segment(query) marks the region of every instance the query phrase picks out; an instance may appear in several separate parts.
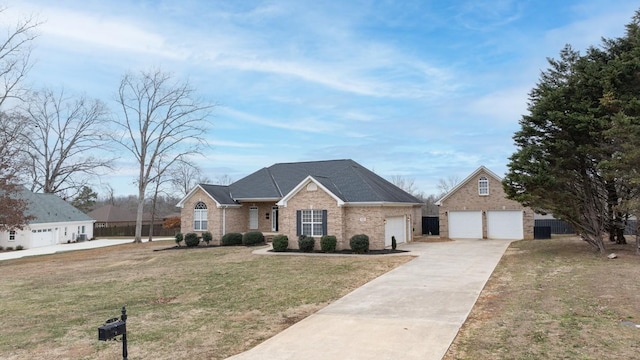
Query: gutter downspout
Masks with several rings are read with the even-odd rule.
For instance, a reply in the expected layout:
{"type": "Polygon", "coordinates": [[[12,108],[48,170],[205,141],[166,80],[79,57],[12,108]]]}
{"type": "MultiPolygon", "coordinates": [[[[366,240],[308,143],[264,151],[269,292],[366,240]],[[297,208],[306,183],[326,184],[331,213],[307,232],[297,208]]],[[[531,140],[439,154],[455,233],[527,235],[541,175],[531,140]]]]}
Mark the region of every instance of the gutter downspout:
{"type": "Polygon", "coordinates": [[[226,210],[227,206],[225,206],[223,207],[222,228],[222,235],[223,237],[226,233],[226,210]]]}

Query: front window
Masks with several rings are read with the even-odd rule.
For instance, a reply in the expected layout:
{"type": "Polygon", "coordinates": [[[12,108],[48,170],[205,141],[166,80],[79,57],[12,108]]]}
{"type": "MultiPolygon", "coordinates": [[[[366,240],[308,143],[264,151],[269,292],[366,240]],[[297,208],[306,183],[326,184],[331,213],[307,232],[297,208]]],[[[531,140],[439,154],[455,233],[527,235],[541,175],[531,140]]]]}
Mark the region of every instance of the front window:
{"type": "Polygon", "coordinates": [[[254,206],[251,206],[249,214],[250,214],[249,221],[249,229],[253,230],[258,229],[259,225],[258,220],[259,215],[258,211],[259,211],[258,207],[254,206]]]}
{"type": "Polygon", "coordinates": [[[194,208],[194,230],[207,230],[207,205],[202,202],[198,202],[194,208]]]}
{"type": "Polygon", "coordinates": [[[9,239],[7,240],[11,241],[15,241],[16,233],[16,231],[12,231],[14,230],[10,231],[9,232],[9,239]]]}
{"type": "Polygon", "coordinates": [[[302,234],[309,236],[320,236],[324,235],[322,229],[323,231],[323,214],[322,210],[302,210],[301,222],[302,226],[302,234]]]}
{"type": "Polygon", "coordinates": [[[478,191],[479,195],[489,195],[489,183],[487,177],[482,176],[482,177],[479,178],[478,183],[478,191]]]}

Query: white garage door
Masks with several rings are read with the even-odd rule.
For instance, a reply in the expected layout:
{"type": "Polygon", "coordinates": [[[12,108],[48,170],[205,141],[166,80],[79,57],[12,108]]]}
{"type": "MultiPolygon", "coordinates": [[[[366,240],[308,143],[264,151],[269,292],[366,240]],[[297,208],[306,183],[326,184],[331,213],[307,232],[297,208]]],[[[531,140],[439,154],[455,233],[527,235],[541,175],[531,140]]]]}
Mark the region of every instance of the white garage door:
{"type": "Polygon", "coordinates": [[[400,217],[390,217],[385,219],[385,246],[392,246],[392,236],[395,236],[396,242],[398,244],[406,242],[406,219],[404,215],[400,217]]]}
{"type": "Polygon", "coordinates": [[[39,229],[37,230],[32,230],[31,237],[31,248],[53,245],[53,234],[52,229],[39,229]]]}
{"type": "Polygon", "coordinates": [[[490,239],[511,239],[518,240],[523,239],[523,218],[522,211],[508,211],[487,211],[487,237],[490,239]]]}
{"type": "Polygon", "coordinates": [[[481,211],[449,211],[448,216],[449,238],[456,239],[465,239],[469,238],[474,239],[482,239],[482,215],[481,211]]]}

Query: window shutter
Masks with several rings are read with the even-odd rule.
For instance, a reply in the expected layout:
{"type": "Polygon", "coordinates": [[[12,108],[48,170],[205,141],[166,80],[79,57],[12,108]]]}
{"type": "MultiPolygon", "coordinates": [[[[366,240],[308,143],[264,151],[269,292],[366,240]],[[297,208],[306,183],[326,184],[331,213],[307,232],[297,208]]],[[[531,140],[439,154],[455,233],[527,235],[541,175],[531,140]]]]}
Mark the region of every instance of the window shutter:
{"type": "Polygon", "coordinates": [[[301,211],[302,210],[297,210],[296,213],[296,235],[299,236],[302,234],[301,211]]]}
{"type": "Polygon", "coordinates": [[[327,232],[327,210],[322,210],[322,234],[324,235],[328,235],[327,232]]]}

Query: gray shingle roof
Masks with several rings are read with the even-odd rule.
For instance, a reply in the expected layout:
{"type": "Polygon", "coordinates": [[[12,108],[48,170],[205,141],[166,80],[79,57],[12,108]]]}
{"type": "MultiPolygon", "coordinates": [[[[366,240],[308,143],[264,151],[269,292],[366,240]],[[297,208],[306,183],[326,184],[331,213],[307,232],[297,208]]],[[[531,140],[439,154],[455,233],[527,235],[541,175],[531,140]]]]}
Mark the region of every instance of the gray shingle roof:
{"type": "Polygon", "coordinates": [[[93,221],[93,219],[54,194],[36,193],[24,189],[19,193],[18,197],[27,201],[28,203],[26,214],[36,217],[28,222],[31,224],[44,223],[86,221],[93,221]]]}
{"type": "Polygon", "coordinates": [[[280,199],[292,190],[307,177],[311,176],[319,182],[335,195],[345,202],[382,202],[405,203],[421,203],[418,199],[352,160],[347,159],[343,160],[335,160],[288,163],[279,163],[259,170],[245,177],[226,187],[211,185],[200,185],[220,203],[231,203],[228,201],[247,199],[280,199]],[[228,188],[228,193],[225,193],[223,188],[228,188]]]}
{"type": "Polygon", "coordinates": [[[199,185],[208,193],[219,203],[223,205],[233,205],[238,203],[230,196],[229,186],[217,185],[203,184],[199,185]]]}

